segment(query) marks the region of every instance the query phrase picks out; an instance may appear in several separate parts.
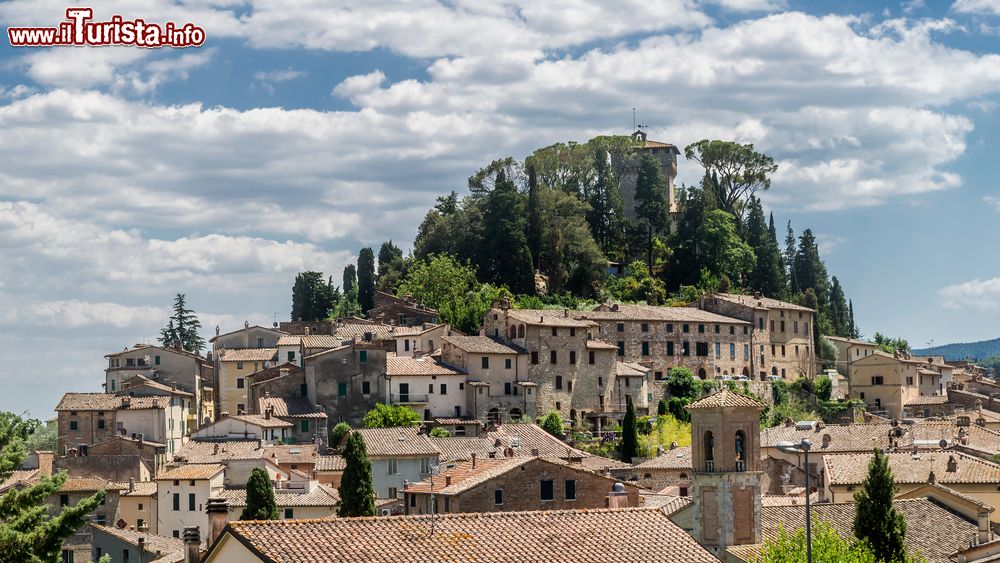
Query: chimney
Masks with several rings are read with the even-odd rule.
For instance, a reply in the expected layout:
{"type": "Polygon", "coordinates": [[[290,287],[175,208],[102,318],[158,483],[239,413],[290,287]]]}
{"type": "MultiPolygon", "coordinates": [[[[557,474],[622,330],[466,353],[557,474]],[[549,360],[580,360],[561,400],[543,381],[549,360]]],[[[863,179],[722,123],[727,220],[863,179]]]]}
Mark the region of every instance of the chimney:
{"type": "Polygon", "coordinates": [[[929,472],[928,479],[928,483],[933,485],[937,483],[936,475],[933,469],[929,472]]]}
{"type": "Polygon", "coordinates": [[[200,543],[201,541],[199,528],[195,526],[191,527],[185,527],[183,531],[184,551],[184,563],[198,563],[200,560],[200,543]]]}
{"type": "Polygon", "coordinates": [[[144,434],[142,433],[138,433],[137,438],[138,442],[138,446],[141,448],[143,446],[144,440],[144,434]]]}
{"type": "Polygon", "coordinates": [[[272,415],[272,408],[273,407],[269,406],[265,409],[264,417],[266,420],[270,420],[272,415]]]}
{"type": "Polygon", "coordinates": [[[990,524],[990,515],[988,511],[982,510],[977,513],[978,533],[977,539],[979,544],[990,542],[991,531],[990,524]]]}
{"type": "Polygon", "coordinates": [[[954,455],[950,455],[947,464],[947,472],[953,473],[957,471],[957,461],[954,455]]]}
{"type": "Polygon", "coordinates": [[[139,560],[141,561],[143,560],[143,556],[145,549],[145,537],[139,537],[137,541],[137,547],[139,560]]]}
{"type": "Polygon", "coordinates": [[[39,451],[36,452],[38,463],[39,474],[45,476],[51,477],[53,474],[53,467],[54,453],[51,451],[39,451]]]}
{"type": "Polygon", "coordinates": [[[446,475],[445,478],[445,486],[450,486],[451,484],[452,479],[451,475],[446,475]]]}
{"type": "Polygon", "coordinates": [[[213,455],[218,455],[220,447],[220,445],[219,443],[215,443],[213,449],[213,455]]]}
{"type": "Polygon", "coordinates": [[[533,457],[537,457],[541,454],[540,453],[538,448],[532,448],[531,450],[531,454],[533,457]]]}
{"type": "Polygon", "coordinates": [[[611,310],[614,312],[618,312],[620,308],[618,303],[616,303],[611,306],[611,310]]]}
{"type": "Polygon", "coordinates": [[[135,482],[134,478],[130,477],[128,481],[128,492],[130,493],[134,492],[135,488],[135,482]]]}
{"type": "Polygon", "coordinates": [[[824,448],[828,448],[831,442],[832,438],[830,434],[828,433],[827,433],[823,435],[822,440],[822,447],[824,448]]]}
{"type": "Polygon", "coordinates": [[[622,483],[616,482],[607,497],[608,508],[628,508],[628,499],[625,487],[622,483]]]}
{"type": "Polygon", "coordinates": [[[477,457],[475,452],[472,452],[471,455],[472,468],[474,469],[476,466],[476,457],[477,457]]]}
{"type": "Polygon", "coordinates": [[[762,292],[758,291],[757,290],[754,294],[754,299],[759,300],[760,300],[764,297],[763,296],[762,292]]]}
{"type": "Polygon", "coordinates": [[[209,520],[209,534],[207,538],[207,545],[212,545],[221,534],[228,522],[228,501],[224,498],[215,497],[208,500],[206,510],[209,520]]]}

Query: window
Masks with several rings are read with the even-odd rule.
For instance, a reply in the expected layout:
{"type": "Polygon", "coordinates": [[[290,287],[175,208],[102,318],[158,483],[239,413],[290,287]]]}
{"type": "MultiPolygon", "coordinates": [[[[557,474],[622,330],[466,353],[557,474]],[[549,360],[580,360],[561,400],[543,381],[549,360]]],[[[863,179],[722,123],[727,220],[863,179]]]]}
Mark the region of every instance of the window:
{"type": "Polygon", "coordinates": [[[688,487],[683,486],[679,488],[679,496],[683,497],[687,497],[688,495],[688,487]]]}
{"type": "Polygon", "coordinates": [[[540,480],[540,500],[545,501],[549,501],[554,500],[554,489],[552,480],[540,480]]]}
{"type": "Polygon", "coordinates": [[[237,378],[236,381],[236,385],[238,389],[242,389],[245,388],[245,379],[243,378],[237,378]]]}
{"type": "Polygon", "coordinates": [[[160,365],[160,356],[155,356],[154,361],[155,365],[160,365]]]}
{"type": "Polygon", "coordinates": [[[461,382],[459,384],[459,390],[464,390],[464,384],[465,383],[461,382]]]}
{"type": "Polygon", "coordinates": [[[796,345],[794,347],[795,356],[798,357],[799,355],[799,347],[800,346],[796,345]]]}
{"type": "Polygon", "coordinates": [[[64,507],[69,505],[69,495],[67,494],[61,494],[60,497],[60,507],[64,507]]]}
{"type": "Polygon", "coordinates": [[[795,334],[798,334],[799,330],[799,325],[798,321],[794,321],[796,322],[793,322],[793,330],[795,334]]]}
{"type": "Polygon", "coordinates": [[[431,461],[429,458],[421,458],[420,463],[421,464],[420,471],[422,474],[426,474],[430,473],[431,461]]]}
{"type": "Polygon", "coordinates": [[[362,364],[367,362],[367,352],[366,350],[363,350],[359,351],[359,360],[362,364]]]}
{"type": "Polygon", "coordinates": [[[488,356],[484,356],[482,357],[481,358],[481,368],[484,369],[489,369],[489,358],[488,356]]]}
{"type": "Polygon", "coordinates": [[[595,364],[595,352],[593,351],[589,351],[588,354],[588,363],[591,365],[595,364]]]}
{"type": "Polygon", "coordinates": [[[603,379],[602,377],[598,377],[598,385],[599,387],[603,387],[603,379]]]}
{"type": "Polygon", "coordinates": [[[627,388],[630,387],[630,380],[629,378],[625,378],[624,380],[626,389],[627,388]]]}
{"type": "Polygon", "coordinates": [[[759,317],[758,320],[759,330],[764,330],[764,319],[763,317],[759,317]]]}
{"type": "Polygon", "coordinates": [[[428,384],[428,394],[433,394],[434,392],[434,388],[433,384],[428,384]]]}
{"type": "Polygon", "coordinates": [[[744,344],[744,359],[749,359],[750,353],[749,348],[749,344],[744,344]]]}
{"type": "Polygon", "coordinates": [[[78,428],[78,421],[74,420],[71,420],[70,423],[70,430],[77,430],[78,428]]]}
{"type": "Polygon", "coordinates": [[[786,354],[786,347],[787,346],[783,345],[781,347],[781,355],[783,358],[786,354]]]}
{"type": "Polygon", "coordinates": [[[341,397],[346,397],[347,395],[348,388],[347,387],[347,383],[345,382],[338,382],[337,386],[338,388],[338,396],[341,397]]]}
{"type": "Polygon", "coordinates": [[[557,327],[552,327],[551,330],[551,335],[554,336],[558,336],[558,331],[557,327]]]}
{"type": "Polygon", "coordinates": [[[397,498],[398,490],[396,487],[389,487],[388,490],[388,498],[397,498]]]}
{"type": "Polygon", "coordinates": [[[405,341],[404,339],[404,351],[406,352],[410,351],[410,342],[407,338],[405,341]]]}
{"type": "Polygon", "coordinates": [[[531,354],[531,363],[533,364],[537,364],[539,363],[538,352],[536,351],[532,351],[531,354]]]}
{"type": "Polygon", "coordinates": [[[284,518],[287,519],[293,519],[294,517],[294,512],[293,508],[285,508],[284,511],[284,518]]]}
{"type": "MultiPolygon", "coordinates": [[[[561,409],[561,402],[557,401],[555,403],[555,410],[560,411],[561,409]]],[[[529,388],[529,392],[530,394],[530,390],[529,388]]]]}
{"type": "Polygon", "coordinates": [[[62,563],[74,563],[74,553],[72,550],[68,550],[64,549],[61,554],[61,559],[62,563]]]}
{"type": "Polygon", "coordinates": [[[667,352],[666,352],[668,356],[673,356],[674,354],[674,342],[667,342],[667,352]]]}
{"type": "Polygon", "coordinates": [[[189,506],[188,510],[191,511],[195,511],[196,509],[196,495],[193,493],[189,493],[189,500],[188,504],[189,506]]]}
{"type": "Polygon", "coordinates": [[[674,331],[674,327],[672,323],[668,323],[667,326],[667,333],[673,333],[674,331]]]}
{"type": "Polygon", "coordinates": [[[556,376],[555,379],[555,389],[560,390],[563,388],[562,377],[563,376],[556,376]]]}
{"type": "Polygon", "coordinates": [[[392,458],[387,460],[387,475],[393,475],[397,474],[398,470],[397,465],[397,460],[392,458]]]}
{"type": "Polygon", "coordinates": [[[551,350],[553,351],[550,351],[550,363],[553,364],[557,364],[557,353],[555,350],[551,350]]]}
{"type": "Polygon", "coordinates": [[[617,355],[620,357],[624,357],[625,353],[625,345],[624,341],[618,341],[617,344],[617,355]]]}
{"type": "Polygon", "coordinates": [[[706,357],[709,355],[708,344],[707,342],[696,342],[696,355],[702,357],[706,357]]]}
{"type": "Polygon", "coordinates": [[[105,427],[105,420],[103,419],[98,419],[97,424],[97,428],[100,429],[104,429],[105,427]]]}
{"type": "Polygon", "coordinates": [[[446,496],[445,498],[444,507],[444,511],[446,512],[450,512],[450,498],[446,496]]]}
{"type": "Polygon", "coordinates": [[[290,362],[294,362],[295,360],[295,351],[288,351],[287,354],[287,361],[290,362]]]}
{"type": "Polygon", "coordinates": [[[412,494],[409,496],[410,502],[409,501],[410,507],[416,507],[416,495],[412,494]]]}
{"type": "Polygon", "coordinates": [[[624,332],[625,329],[623,328],[625,327],[624,323],[618,323],[617,326],[617,332],[624,332]]]}
{"type": "Polygon", "coordinates": [[[506,370],[512,369],[512,359],[508,358],[507,357],[504,361],[504,366],[506,370]]]}
{"type": "Polygon", "coordinates": [[[571,365],[576,363],[577,362],[576,351],[570,351],[569,354],[569,362],[571,365]]]}
{"type": "Polygon", "coordinates": [[[772,320],[770,322],[770,330],[771,332],[775,332],[776,321],[772,320]]]}
{"type": "Polygon", "coordinates": [[[300,431],[304,433],[308,433],[310,431],[309,424],[309,420],[307,419],[303,419],[300,423],[300,431]]]}
{"type": "Polygon", "coordinates": [[[576,329],[571,327],[570,330],[570,336],[573,337],[576,335],[576,329]]]}
{"type": "Polygon", "coordinates": [[[735,345],[734,343],[730,343],[729,347],[730,355],[730,359],[733,360],[736,358],[736,352],[735,345]]]}
{"type": "Polygon", "coordinates": [[[301,384],[300,385],[300,396],[305,397],[308,395],[308,388],[307,384],[303,383],[301,384]]]}
{"type": "Polygon", "coordinates": [[[658,380],[662,380],[663,378],[663,372],[661,371],[656,371],[655,374],[655,379],[658,380]]]}
{"type": "Polygon", "coordinates": [[[98,513],[95,517],[96,523],[99,525],[105,525],[106,523],[106,515],[103,513],[98,513]]]}
{"type": "Polygon", "coordinates": [[[498,489],[494,491],[494,504],[497,505],[502,505],[503,503],[503,493],[502,489],[498,489]]]}
{"type": "Polygon", "coordinates": [[[720,359],[721,355],[721,343],[717,342],[715,344],[715,357],[720,359]]]}
{"type": "Polygon", "coordinates": [[[874,376],[870,379],[872,379],[872,385],[883,385],[883,376],[874,376]]]}
{"type": "Polygon", "coordinates": [[[690,332],[688,324],[683,324],[682,327],[682,332],[686,333],[690,332]]]}
{"type": "Polygon", "coordinates": [[[442,383],[441,385],[440,383],[440,394],[442,395],[446,395],[447,393],[447,384],[442,383]]]}
{"type": "Polygon", "coordinates": [[[809,323],[807,322],[806,321],[803,325],[803,332],[807,334],[809,333],[809,323]]]}
{"type": "Polygon", "coordinates": [[[641,352],[643,356],[648,356],[649,354],[649,342],[644,341],[641,345],[641,352]]]}
{"type": "Polygon", "coordinates": [[[682,355],[685,356],[690,356],[690,351],[689,342],[686,341],[682,343],[682,355]]]}
{"type": "Polygon", "coordinates": [[[913,381],[914,381],[912,376],[907,376],[906,380],[906,384],[909,385],[913,385],[913,381]]]}
{"type": "Polygon", "coordinates": [[[365,396],[366,395],[370,394],[371,390],[370,387],[370,382],[366,381],[362,381],[362,392],[365,396]]]}
{"type": "Polygon", "coordinates": [[[239,371],[240,370],[244,369],[244,362],[237,362],[236,367],[239,371]]]}
{"type": "Polygon", "coordinates": [[[649,327],[648,323],[642,323],[641,326],[641,332],[645,333],[649,332],[649,327]]]}
{"type": "Polygon", "coordinates": [[[505,382],[505,394],[507,395],[511,395],[512,393],[512,384],[509,382],[505,382]]]}
{"type": "Polygon", "coordinates": [[[771,353],[772,357],[775,356],[776,356],[776,345],[772,344],[771,347],[771,353]]]}
{"type": "Polygon", "coordinates": [[[704,333],[705,331],[705,325],[703,324],[699,324],[698,327],[698,333],[704,333]]]}
{"type": "Polygon", "coordinates": [[[172,507],[173,511],[179,511],[180,509],[180,494],[175,492],[172,496],[172,507]]]}
{"type": "Polygon", "coordinates": [[[730,326],[729,329],[729,334],[731,335],[735,335],[735,326],[730,326]]]}
{"type": "Polygon", "coordinates": [[[780,329],[783,334],[786,330],[785,325],[785,321],[783,320],[781,321],[780,322],[780,329]]]}
{"type": "Polygon", "coordinates": [[[575,480],[565,480],[565,500],[576,500],[576,485],[575,480]]]}

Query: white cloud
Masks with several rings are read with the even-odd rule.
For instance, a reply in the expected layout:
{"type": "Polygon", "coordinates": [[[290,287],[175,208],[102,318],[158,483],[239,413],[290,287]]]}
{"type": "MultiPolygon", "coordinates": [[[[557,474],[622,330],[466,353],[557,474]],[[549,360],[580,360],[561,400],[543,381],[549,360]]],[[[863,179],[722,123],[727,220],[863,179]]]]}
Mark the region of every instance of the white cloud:
{"type": "Polygon", "coordinates": [[[988,196],[984,196],[982,200],[985,203],[993,207],[1000,212],[1000,197],[988,196]]]}
{"type": "Polygon", "coordinates": [[[976,311],[992,311],[1000,309],[1000,276],[988,279],[981,279],[977,278],[966,282],[950,285],[940,289],[938,293],[944,307],[952,309],[966,309],[976,311]]]}
{"type": "Polygon", "coordinates": [[[255,80],[265,82],[283,82],[288,81],[306,76],[306,72],[297,70],[290,68],[271,71],[259,71],[255,73],[254,78],[255,80]]]}
{"type": "Polygon", "coordinates": [[[739,12],[749,12],[772,11],[785,8],[788,3],[783,0],[709,0],[709,3],[717,4],[722,7],[729,10],[739,12]]]}
{"type": "Polygon", "coordinates": [[[952,10],[959,13],[979,14],[1000,15],[1000,0],[956,0],[952,6],[952,10]]]}

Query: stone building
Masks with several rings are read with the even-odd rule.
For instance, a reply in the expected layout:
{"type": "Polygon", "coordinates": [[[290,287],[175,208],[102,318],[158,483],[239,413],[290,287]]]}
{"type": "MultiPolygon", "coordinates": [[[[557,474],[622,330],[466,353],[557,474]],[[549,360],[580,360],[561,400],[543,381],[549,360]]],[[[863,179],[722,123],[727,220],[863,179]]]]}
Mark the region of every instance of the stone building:
{"type": "Polygon", "coordinates": [[[277,348],[272,346],[267,348],[226,348],[221,350],[218,356],[219,368],[217,382],[217,394],[219,401],[218,411],[220,415],[226,414],[233,415],[248,412],[249,398],[247,380],[248,376],[277,364],[277,348]]]}
{"type": "MultiPolygon", "coordinates": [[[[527,510],[593,509],[608,507],[608,496],[616,480],[581,468],[580,464],[567,463],[562,460],[538,457],[509,457],[496,459],[473,459],[459,463],[423,481],[407,484],[403,490],[405,514],[430,514],[432,510],[436,514],[522,511],[527,510]],[[435,496],[433,504],[430,497],[432,489],[435,496]]],[[[624,502],[618,502],[617,507],[638,506],[639,494],[637,485],[627,485],[624,502]]]]}
{"type": "Polygon", "coordinates": [[[157,484],[158,530],[161,535],[179,538],[185,527],[196,526],[203,530],[209,530],[209,515],[206,510],[209,499],[220,495],[224,485],[225,466],[217,464],[188,464],[158,475],[156,479],[157,484]]]}
{"type": "Polygon", "coordinates": [[[106,441],[118,436],[127,436],[162,444],[166,447],[166,454],[169,459],[183,445],[186,434],[186,415],[188,410],[182,397],[160,396],[133,397],[102,393],[66,393],[56,407],[57,417],[57,446],[59,455],[64,455],[71,449],[82,451],[91,445],[106,441]]]}
{"type": "Polygon", "coordinates": [[[496,337],[451,335],[442,339],[440,359],[442,363],[462,371],[466,374],[465,397],[465,413],[479,420],[516,421],[524,417],[534,418],[538,413],[536,406],[536,385],[529,380],[527,364],[528,356],[524,349],[496,337]]]}
{"type": "Polygon", "coordinates": [[[694,472],[692,492],[694,521],[693,536],[702,545],[720,557],[728,546],[759,543],[761,539],[760,515],[761,511],[761,483],[763,474],[761,470],[759,418],[766,405],[750,398],[724,389],[690,404],[686,408],[691,415],[692,435],[692,457],[694,472]]]}
{"type": "Polygon", "coordinates": [[[677,490],[668,491],[678,496],[685,497],[690,496],[691,480],[693,475],[692,450],[690,446],[668,449],[654,457],[635,465],[639,485],[649,490],[660,491],[668,487],[673,487],[677,490]]]}
{"type": "Polygon", "coordinates": [[[418,353],[431,354],[441,347],[442,338],[454,334],[459,334],[446,323],[436,324],[427,323],[411,327],[397,327],[392,331],[396,341],[395,350],[396,356],[412,356],[418,353]]]}
{"type": "Polygon", "coordinates": [[[366,312],[367,318],[386,324],[394,324],[400,326],[415,326],[427,323],[438,323],[437,311],[418,303],[410,296],[398,297],[382,291],[375,291],[373,308],[366,312]]]}
{"type": "Polygon", "coordinates": [[[68,478],[59,489],[48,497],[49,516],[56,516],[66,506],[74,505],[101,490],[105,490],[105,500],[87,518],[87,522],[71,536],[63,541],[61,561],[86,562],[90,561],[93,548],[92,524],[103,526],[112,524],[117,514],[121,485],[102,479],[68,478]]]}
{"type": "Polygon", "coordinates": [[[850,387],[852,398],[857,398],[865,402],[869,409],[878,412],[885,412],[891,418],[901,418],[908,404],[923,411],[928,397],[943,397],[940,402],[948,402],[945,387],[951,380],[952,367],[935,358],[915,357],[905,352],[892,354],[877,350],[871,354],[855,361],[851,365],[850,387]]]}
{"type": "Polygon", "coordinates": [[[338,347],[304,357],[305,380],[308,400],[324,408],[332,425],[342,421],[358,427],[366,413],[378,403],[386,401],[386,351],[382,343],[374,339],[351,342],[338,347]]]}
{"type": "Polygon", "coordinates": [[[110,526],[96,526],[93,530],[93,560],[97,561],[104,555],[110,555],[113,562],[138,562],[153,561],[178,562],[184,560],[184,544],[182,539],[160,536],[149,530],[121,529],[110,526]]]}
{"type": "Polygon", "coordinates": [[[253,373],[247,376],[248,398],[248,405],[252,414],[261,414],[259,407],[261,399],[268,396],[277,397],[308,397],[308,391],[305,380],[305,371],[300,367],[286,363],[253,373]]]}
{"type": "Polygon", "coordinates": [[[307,397],[299,396],[276,397],[266,396],[260,399],[258,403],[257,412],[264,413],[270,412],[271,416],[293,425],[283,442],[290,444],[305,444],[312,443],[318,439],[321,443],[325,443],[327,439],[327,424],[328,416],[322,408],[317,405],[310,403],[307,397]]]}
{"type": "Polygon", "coordinates": [[[430,474],[432,466],[436,466],[441,454],[421,428],[413,427],[395,427],[393,428],[363,428],[358,431],[363,437],[372,466],[372,476],[376,497],[397,499],[403,490],[404,483],[420,481],[430,474]]]}
{"type": "Polygon", "coordinates": [[[194,399],[188,424],[194,428],[214,419],[214,386],[215,370],[210,359],[176,348],[138,344],[121,352],[106,355],[107,361],[105,391],[109,393],[121,392],[124,381],[140,376],[151,382],[192,394],[194,399]]]}
{"type": "Polygon", "coordinates": [[[386,359],[386,377],[389,388],[389,404],[408,406],[420,416],[422,421],[429,421],[441,417],[454,417],[459,418],[468,415],[467,402],[467,393],[465,389],[466,375],[464,371],[450,366],[420,352],[416,355],[399,356],[395,353],[389,352],[386,359]]]}
{"type": "Polygon", "coordinates": [[[635,199],[636,185],[640,158],[645,154],[650,154],[660,163],[663,174],[667,181],[667,198],[670,213],[674,214],[678,211],[674,181],[677,174],[677,158],[680,154],[679,149],[674,145],[657,141],[648,140],[645,132],[640,129],[632,133],[632,138],[636,146],[636,150],[626,163],[625,168],[620,175],[619,189],[623,202],[625,216],[631,219],[636,219],[635,206],[635,199]]]}
{"type": "Polygon", "coordinates": [[[716,292],[688,305],[689,306],[751,323],[750,337],[751,359],[751,371],[758,378],[762,379],[769,375],[780,376],[786,380],[794,380],[800,377],[811,377],[816,374],[817,356],[814,343],[815,311],[806,307],[762,296],[759,292],[753,295],[740,295],[716,292]]]}

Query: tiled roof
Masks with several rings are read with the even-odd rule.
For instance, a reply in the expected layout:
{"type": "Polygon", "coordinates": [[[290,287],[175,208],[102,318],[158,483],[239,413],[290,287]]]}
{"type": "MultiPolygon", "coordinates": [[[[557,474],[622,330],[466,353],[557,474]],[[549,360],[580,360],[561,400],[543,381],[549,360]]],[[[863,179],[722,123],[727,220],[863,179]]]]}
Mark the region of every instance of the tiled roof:
{"type": "Polygon", "coordinates": [[[388,518],[340,518],[320,520],[230,522],[227,530],[268,560],[283,563],[315,563],[331,561],[393,561],[399,563],[435,561],[474,561],[481,563],[528,561],[544,561],[554,563],[610,563],[642,561],[648,563],[718,563],[716,559],[658,509],[629,508],[568,511],[441,514],[435,518],[433,535],[427,516],[403,516],[388,518]]]}
{"type": "Polygon", "coordinates": [[[38,476],[39,470],[37,469],[32,469],[30,470],[14,470],[0,485],[0,492],[4,491],[13,486],[18,484],[31,482],[38,476]]]}
{"type": "Polygon", "coordinates": [[[438,328],[445,325],[446,323],[435,324],[431,323],[426,323],[423,325],[419,325],[410,327],[396,326],[394,329],[393,334],[398,337],[403,336],[410,336],[419,335],[438,328]]]}
{"type": "Polygon", "coordinates": [[[349,341],[350,337],[344,337],[337,335],[309,335],[297,337],[305,349],[327,349],[336,348],[343,345],[345,339],[349,341]]]}
{"type": "Polygon", "coordinates": [[[278,417],[295,418],[318,418],[323,419],[327,418],[327,414],[320,408],[312,403],[305,397],[261,397],[259,400],[259,412],[265,412],[269,407],[273,407],[273,415],[278,417]]]}
{"type": "Polygon", "coordinates": [[[586,343],[586,347],[589,349],[606,349],[617,350],[617,345],[600,340],[589,339],[586,343]]]}
{"type": "MultiPolygon", "coordinates": [[[[949,400],[947,396],[935,396],[923,396],[915,398],[905,403],[906,406],[938,405],[947,404],[949,400]]],[[[940,375],[936,372],[931,372],[935,375],[940,375]]]]}
{"type": "Polygon", "coordinates": [[[580,464],[586,469],[600,473],[607,471],[622,470],[630,470],[632,466],[624,462],[607,458],[597,455],[586,455],[580,460],[580,464]]]}
{"type": "Polygon", "coordinates": [[[118,490],[122,489],[121,484],[98,478],[71,478],[67,479],[59,489],[60,492],[86,492],[102,490],[118,490]]]}
{"type": "Polygon", "coordinates": [[[812,309],[799,305],[767,297],[756,298],[752,295],[741,295],[725,293],[715,293],[706,298],[714,298],[756,308],[795,310],[806,312],[814,312],[812,309]]]}
{"type": "Polygon", "coordinates": [[[606,321],[640,321],[663,322],[696,322],[747,325],[751,323],[738,319],[691,307],[675,307],[621,304],[609,305],[599,305],[594,311],[574,312],[575,316],[586,319],[606,321]],[[617,310],[613,309],[617,306],[617,310]]]}
{"type": "Polygon", "coordinates": [[[183,390],[169,386],[153,380],[142,375],[137,374],[122,382],[122,390],[116,394],[121,395],[128,394],[128,391],[136,387],[143,387],[156,390],[175,395],[188,396],[193,396],[193,394],[183,390]]]}
{"type": "Polygon", "coordinates": [[[243,414],[241,415],[230,415],[228,418],[263,428],[285,428],[294,426],[293,424],[275,417],[267,418],[263,415],[257,415],[243,414]]]}
{"type": "Polygon", "coordinates": [[[666,451],[661,455],[652,458],[636,465],[636,469],[683,469],[692,470],[693,466],[691,446],[685,446],[666,451]]]}
{"type": "Polygon", "coordinates": [[[412,376],[463,375],[463,372],[440,363],[431,358],[424,356],[418,358],[406,356],[398,356],[394,353],[386,353],[386,374],[391,377],[394,376],[412,376]]]}
{"type": "MultiPolygon", "coordinates": [[[[95,530],[104,533],[132,546],[137,547],[141,537],[145,545],[144,552],[152,554],[161,553],[160,558],[166,558],[170,560],[175,560],[178,555],[182,561],[184,553],[184,544],[182,539],[163,536],[159,535],[107,526],[94,525],[95,530]]],[[[144,558],[139,558],[145,561],[150,560],[148,556],[144,558]]]]}
{"type": "Polygon", "coordinates": [[[336,455],[323,455],[321,456],[317,456],[314,460],[314,471],[343,471],[346,467],[346,461],[342,456],[336,455]]]}
{"type": "Polygon", "coordinates": [[[640,364],[617,361],[615,365],[616,375],[620,377],[644,377],[650,369],[640,364]]]}
{"type": "Polygon", "coordinates": [[[877,347],[878,345],[870,342],[854,339],[836,336],[828,335],[822,335],[829,340],[847,343],[853,345],[868,347],[877,347]]]}
{"type": "Polygon", "coordinates": [[[284,335],[285,333],[273,327],[258,325],[252,325],[240,328],[228,332],[219,334],[211,338],[208,342],[213,342],[217,339],[228,336],[241,333],[245,330],[250,329],[259,329],[278,334],[284,335]]]}
{"type": "MultiPolygon", "coordinates": [[[[320,484],[312,492],[296,492],[292,490],[275,489],[274,494],[276,503],[279,508],[294,507],[334,507],[340,500],[338,492],[332,486],[320,484]]],[[[227,499],[229,507],[247,507],[247,489],[224,488],[219,496],[227,499]]]]}
{"type": "Polygon", "coordinates": [[[417,427],[396,427],[392,428],[366,428],[358,430],[364,439],[369,457],[435,456],[439,454],[439,450],[434,446],[426,434],[420,434],[417,427]]]}
{"type": "MultiPolygon", "coordinates": [[[[811,439],[813,452],[870,452],[876,447],[883,449],[889,448],[889,433],[897,427],[903,436],[893,438],[899,448],[908,448],[918,441],[917,448],[939,448],[938,441],[945,439],[951,442],[958,440],[959,428],[955,423],[955,416],[945,420],[929,420],[917,419],[914,424],[901,424],[895,427],[888,423],[875,423],[836,425],[828,425],[820,429],[799,430],[794,427],[777,427],[763,430],[761,434],[761,448],[776,447],[777,442],[786,441],[799,442],[804,438],[811,439]],[[829,435],[831,439],[828,447],[823,447],[823,435],[829,435]]],[[[975,425],[965,427],[967,445],[1000,452],[1000,433],[975,425]]]]}
{"type": "Polygon", "coordinates": [[[170,403],[169,397],[157,397],[153,396],[141,397],[121,396],[105,393],[66,393],[56,407],[55,411],[113,411],[121,408],[133,410],[156,408],[167,408],[170,403]]]}
{"type": "Polygon", "coordinates": [[[220,464],[193,464],[189,463],[157,475],[156,480],[186,480],[209,479],[213,477],[225,469],[225,466],[220,464]]]}
{"type": "Polygon", "coordinates": [[[441,418],[435,418],[434,422],[440,425],[476,425],[481,426],[482,424],[479,420],[475,419],[459,418],[451,418],[443,417],[441,418]]]}
{"type": "Polygon", "coordinates": [[[244,348],[240,349],[223,349],[219,355],[221,362],[238,362],[271,361],[277,359],[277,348],[244,348]]]}
{"type": "Polygon", "coordinates": [[[122,482],[114,483],[116,487],[121,489],[120,496],[141,497],[147,497],[156,495],[158,490],[157,482],[153,481],[136,481],[132,483],[133,490],[129,492],[129,482],[122,482]]]}
{"type": "Polygon", "coordinates": [[[277,346],[296,346],[300,345],[302,341],[301,336],[293,335],[286,335],[279,337],[276,343],[277,346]]]}
{"type": "MultiPolygon", "coordinates": [[[[204,363],[208,363],[208,360],[204,357],[198,354],[179,349],[156,346],[145,344],[139,344],[131,348],[128,348],[122,351],[105,355],[104,358],[110,358],[119,356],[141,350],[149,349],[186,356],[204,363]]],[[[137,369],[144,369],[140,366],[136,366],[137,369]]],[[[156,366],[144,366],[147,368],[151,368],[156,366]]],[[[130,368],[132,366],[125,366],[130,368]]]]}
{"type": "MultiPolygon", "coordinates": [[[[133,437],[116,434],[116,435],[103,441],[93,444],[88,448],[92,451],[96,449],[100,446],[118,440],[125,440],[136,444],[140,443],[138,439],[133,437]]],[[[142,445],[157,448],[165,448],[166,444],[143,439],[142,445]]]]}
{"type": "Polygon", "coordinates": [[[473,452],[481,459],[491,457],[503,457],[504,450],[509,446],[513,451],[515,457],[533,456],[532,450],[537,449],[540,456],[551,457],[563,457],[569,455],[576,457],[588,457],[589,454],[574,449],[534,424],[504,424],[492,431],[482,431],[478,437],[468,436],[430,437],[432,444],[441,450],[441,461],[468,460],[473,452]]]}
{"type": "Polygon", "coordinates": [[[318,457],[315,445],[310,443],[295,445],[274,445],[265,447],[265,457],[279,464],[308,463],[314,463],[318,457]]]}
{"type": "Polygon", "coordinates": [[[404,488],[405,492],[422,493],[429,493],[433,489],[436,494],[454,495],[462,493],[529,462],[537,458],[501,458],[497,459],[477,459],[474,467],[471,461],[457,462],[453,468],[445,470],[429,479],[419,482],[411,483],[404,488]]]}
{"type": "MultiPolygon", "coordinates": [[[[927,499],[923,499],[897,500],[892,503],[898,511],[902,513],[907,523],[907,532],[903,541],[908,553],[918,552],[930,563],[951,563],[950,556],[960,548],[976,542],[977,526],[927,499]]],[[[804,505],[761,506],[761,534],[766,539],[776,538],[780,527],[796,529],[805,519],[805,509],[804,505]]],[[[831,525],[844,537],[853,537],[852,528],[856,506],[852,503],[834,504],[812,504],[812,515],[814,520],[822,520],[831,525]]],[[[761,545],[753,546],[741,546],[729,549],[730,553],[736,553],[746,560],[759,553],[761,545]]]]}
{"type": "Polygon", "coordinates": [[[175,460],[183,461],[194,464],[217,463],[232,460],[260,459],[265,455],[265,449],[260,447],[258,440],[201,441],[190,440],[175,454],[175,460]]]}
{"type": "Polygon", "coordinates": [[[726,388],[705,397],[686,406],[687,410],[707,408],[718,408],[747,407],[760,409],[764,409],[766,405],[754,399],[729,390],[730,389],[726,388]]]}
{"type": "Polygon", "coordinates": [[[487,354],[491,353],[514,354],[521,353],[521,350],[510,346],[492,338],[484,336],[464,336],[453,335],[442,337],[443,341],[448,342],[465,352],[487,354]]]}
{"type": "MultiPolygon", "coordinates": [[[[887,454],[890,468],[896,482],[910,484],[927,482],[932,470],[935,474],[937,482],[944,484],[971,483],[1000,483],[1000,465],[982,459],[951,451],[920,452],[915,458],[911,453],[892,452],[887,454]],[[948,472],[949,459],[956,460],[955,471],[948,472]]],[[[831,485],[850,485],[859,484],[866,478],[872,454],[839,454],[824,456],[824,463],[827,476],[831,485]]]]}
{"type": "Polygon", "coordinates": [[[337,326],[335,332],[335,336],[342,340],[350,340],[352,339],[363,340],[366,333],[372,333],[374,339],[379,340],[394,340],[395,338],[393,331],[395,327],[392,325],[376,323],[365,324],[363,323],[344,323],[337,326]]]}
{"type": "Polygon", "coordinates": [[[592,325],[587,321],[576,318],[573,316],[575,312],[571,311],[569,315],[566,315],[565,311],[553,310],[512,309],[507,312],[509,318],[529,325],[538,326],[572,327],[577,328],[587,328],[592,325]]]}

